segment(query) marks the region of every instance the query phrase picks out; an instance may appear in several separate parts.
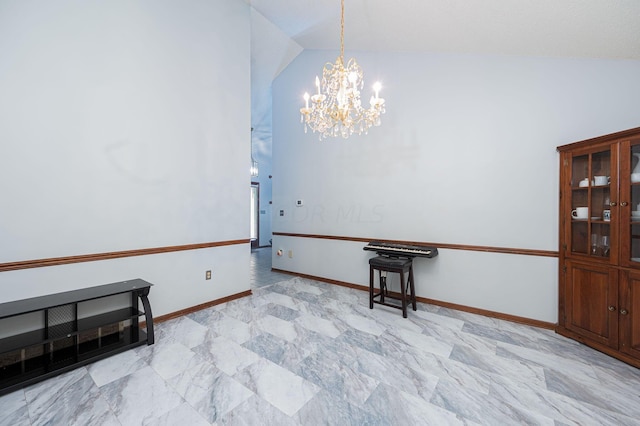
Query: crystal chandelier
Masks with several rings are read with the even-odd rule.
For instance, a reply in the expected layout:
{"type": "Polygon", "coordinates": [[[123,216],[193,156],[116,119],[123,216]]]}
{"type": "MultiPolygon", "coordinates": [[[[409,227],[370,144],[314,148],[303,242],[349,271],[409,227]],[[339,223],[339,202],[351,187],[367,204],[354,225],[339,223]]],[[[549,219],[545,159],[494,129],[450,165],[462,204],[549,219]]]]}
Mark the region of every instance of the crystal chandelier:
{"type": "Polygon", "coordinates": [[[349,59],[345,67],[344,58],[344,0],[341,0],[341,38],[340,55],[334,64],[328,63],[323,67],[322,81],[316,76],[315,82],[317,93],[310,97],[308,93],[304,93],[305,107],[301,108],[301,121],[305,124],[305,134],[308,128],[320,134],[320,139],[340,136],[347,138],[354,133],[360,134],[367,133],[369,128],[373,126],[379,126],[381,122],[380,115],[385,113],[384,99],[379,97],[380,83],[376,82],[373,87],[375,95],[371,96],[369,109],[363,108],[360,98],[360,91],[363,87],[363,71],[354,58],[349,59]],[[321,82],[323,91],[321,92],[321,82]]]}

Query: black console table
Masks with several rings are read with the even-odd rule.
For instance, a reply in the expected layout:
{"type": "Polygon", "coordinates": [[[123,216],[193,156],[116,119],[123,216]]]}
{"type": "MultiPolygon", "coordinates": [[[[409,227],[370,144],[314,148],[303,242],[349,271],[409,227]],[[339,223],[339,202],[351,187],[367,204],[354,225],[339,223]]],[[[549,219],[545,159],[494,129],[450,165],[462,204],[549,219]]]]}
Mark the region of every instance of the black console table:
{"type": "Polygon", "coordinates": [[[24,315],[26,321],[38,322],[39,328],[35,330],[0,338],[0,396],[26,386],[134,347],[154,343],[153,319],[148,298],[151,284],[141,279],[126,281],[10,302],[0,304],[0,328],[5,335],[7,319],[24,315]],[[79,316],[79,306],[82,313],[95,300],[126,293],[130,294],[129,306],[89,316],[79,316]],[[147,331],[140,329],[139,319],[144,314],[147,331]],[[144,312],[140,312],[138,301],[142,302],[144,312]]]}

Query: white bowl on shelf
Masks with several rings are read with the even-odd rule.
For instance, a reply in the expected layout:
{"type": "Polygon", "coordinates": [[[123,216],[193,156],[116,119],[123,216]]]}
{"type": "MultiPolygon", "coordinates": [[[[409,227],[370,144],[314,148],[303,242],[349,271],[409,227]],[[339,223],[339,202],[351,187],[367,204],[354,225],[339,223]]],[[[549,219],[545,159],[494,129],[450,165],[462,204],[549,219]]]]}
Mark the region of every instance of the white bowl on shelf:
{"type": "Polygon", "coordinates": [[[640,218],[640,211],[631,211],[631,216],[634,218],[640,218]]]}
{"type": "Polygon", "coordinates": [[[631,181],[632,183],[636,183],[640,182],[640,173],[631,173],[631,181]]]}

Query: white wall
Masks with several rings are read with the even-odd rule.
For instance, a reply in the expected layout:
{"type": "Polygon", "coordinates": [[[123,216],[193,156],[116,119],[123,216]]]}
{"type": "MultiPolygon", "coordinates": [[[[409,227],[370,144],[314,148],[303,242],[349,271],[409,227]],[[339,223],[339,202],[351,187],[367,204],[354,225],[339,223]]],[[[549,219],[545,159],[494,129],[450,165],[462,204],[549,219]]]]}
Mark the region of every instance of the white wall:
{"type": "Polygon", "coordinates": [[[272,221],[272,182],[269,177],[272,173],[272,98],[271,85],[276,76],[304,49],[291,39],[281,30],[256,10],[251,7],[251,122],[254,129],[251,140],[254,159],[259,163],[259,175],[252,180],[260,183],[259,245],[268,246],[272,237],[271,225],[272,221]]]}
{"type": "MultiPolygon", "coordinates": [[[[105,252],[242,239],[249,239],[250,42],[249,7],[241,0],[192,0],[185,4],[167,1],[134,1],[84,2],[58,0],[51,2],[0,2],[0,142],[0,191],[2,198],[0,212],[0,263],[105,252]]],[[[143,278],[156,285],[150,293],[154,314],[161,315],[248,289],[249,247],[241,245],[48,268],[0,273],[0,301],[107,283],[130,278],[143,278]],[[213,268],[213,280],[204,282],[204,271],[213,268]]]]}
{"type": "MultiPolygon", "coordinates": [[[[313,89],[314,76],[321,73],[323,64],[336,58],[331,52],[304,51],[274,83],[274,218],[273,231],[545,250],[557,250],[558,160],[555,146],[640,125],[637,104],[640,94],[640,61],[536,58],[446,54],[354,53],[365,73],[365,99],[369,98],[372,83],[381,79],[388,108],[381,127],[372,129],[368,136],[318,141],[318,134],[304,133],[299,114],[303,93],[313,89]],[[295,199],[304,199],[304,207],[294,207],[295,199]]],[[[550,322],[557,321],[557,258],[442,250],[440,256],[432,261],[417,260],[418,296],[550,322]]],[[[322,240],[274,237],[274,249],[296,246],[294,259],[274,257],[274,267],[368,286],[368,267],[359,244],[336,242],[328,253],[322,240]]]]}

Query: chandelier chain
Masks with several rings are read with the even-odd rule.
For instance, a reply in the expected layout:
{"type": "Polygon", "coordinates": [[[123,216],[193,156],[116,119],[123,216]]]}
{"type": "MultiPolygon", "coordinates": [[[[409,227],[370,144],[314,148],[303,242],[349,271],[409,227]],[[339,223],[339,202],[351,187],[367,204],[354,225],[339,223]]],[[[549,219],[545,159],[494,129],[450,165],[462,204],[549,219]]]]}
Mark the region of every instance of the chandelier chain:
{"type": "Polygon", "coordinates": [[[344,0],[341,0],[341,45],[340,56],[342,60],[343,64],[344,62],[344,0]]]}

